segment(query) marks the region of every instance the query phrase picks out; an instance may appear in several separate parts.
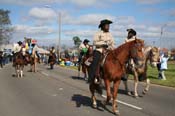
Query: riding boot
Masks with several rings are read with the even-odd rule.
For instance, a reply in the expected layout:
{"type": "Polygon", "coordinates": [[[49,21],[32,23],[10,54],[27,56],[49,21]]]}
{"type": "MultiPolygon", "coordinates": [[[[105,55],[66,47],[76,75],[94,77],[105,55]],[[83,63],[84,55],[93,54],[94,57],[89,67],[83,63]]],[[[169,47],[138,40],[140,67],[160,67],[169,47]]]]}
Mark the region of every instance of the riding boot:
{"type": "Polygon", "coordinates": [[[101,53],[100,52],[95,50],[93,54],[94,55],[93,58],[92,64],[90,65],[89,78],[89,82],[92,82],[90,83],[94,82],[96,74],[98,67],[99,62],[101,57],[101,53]]]}
{"type": "Polygon", "coordinates": [[[94,82],[97,84],[101,83],[100,82],[100,64],[98,64],[97,67],[96,71],[95,76],[94,82]]]}

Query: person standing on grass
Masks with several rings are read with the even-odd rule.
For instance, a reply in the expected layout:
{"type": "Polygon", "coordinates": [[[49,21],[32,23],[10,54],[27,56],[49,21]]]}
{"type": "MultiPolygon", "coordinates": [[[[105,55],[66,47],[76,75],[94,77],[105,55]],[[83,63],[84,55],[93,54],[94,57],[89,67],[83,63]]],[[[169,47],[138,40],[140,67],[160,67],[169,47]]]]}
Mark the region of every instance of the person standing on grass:
{"type": "Polygon", "coordinates": [[[166,80],[166,77],[164,73],[166,69],[167,70],[168,69],[167,66],[167,62],[169,58],[168,54],[163,54],[160,59],[161,66],[160,67],[160,78],[158,79],[165,80],[166,80]]]}

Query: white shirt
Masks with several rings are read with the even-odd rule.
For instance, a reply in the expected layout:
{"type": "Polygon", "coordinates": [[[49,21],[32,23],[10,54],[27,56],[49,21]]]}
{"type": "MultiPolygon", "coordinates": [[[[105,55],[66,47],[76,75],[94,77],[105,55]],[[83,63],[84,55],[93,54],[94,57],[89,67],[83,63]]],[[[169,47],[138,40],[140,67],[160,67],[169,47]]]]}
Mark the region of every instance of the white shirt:
{"type": "Polygon", "coordinates": [[[129,39],[127,38],[125,39],[125,43],[132,41],[134,41],[136,38],[136,36],[133,36],[133,37],[129,39]]]}
{"type": "Polygon", "coordinates": [[[20,52],[20,51],[22,47],[20,46],[18,45],[20,44],[14,44],[14,48],[13,49],[14,53],[20,52]]]}
{"type": "MultiPolygon", "coordinates": [[[[95,46],[108,45],[108,49],[114,49],[114,45],[115,45],[114,39],[111,33],[109,32],[105,32],[101,30],[101,31],[98,32],[94,35],[93,44],[95,46]]],[[[102,53],[102,49],[104,48],[96,48],[96,50],[102,53]]]]}

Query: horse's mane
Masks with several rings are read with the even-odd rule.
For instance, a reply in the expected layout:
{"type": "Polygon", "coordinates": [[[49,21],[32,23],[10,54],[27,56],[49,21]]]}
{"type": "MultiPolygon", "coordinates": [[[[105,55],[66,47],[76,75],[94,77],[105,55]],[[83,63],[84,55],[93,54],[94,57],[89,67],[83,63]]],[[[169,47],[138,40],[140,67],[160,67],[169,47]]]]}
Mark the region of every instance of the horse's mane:
{"type": "Polygon", "coordinates": [[[115,53],[116,54],[120,53],[122,49],[129,45],[134,44],[135,40],[133,41],[131,41],[123,44],[113,50],[115,53]]]}

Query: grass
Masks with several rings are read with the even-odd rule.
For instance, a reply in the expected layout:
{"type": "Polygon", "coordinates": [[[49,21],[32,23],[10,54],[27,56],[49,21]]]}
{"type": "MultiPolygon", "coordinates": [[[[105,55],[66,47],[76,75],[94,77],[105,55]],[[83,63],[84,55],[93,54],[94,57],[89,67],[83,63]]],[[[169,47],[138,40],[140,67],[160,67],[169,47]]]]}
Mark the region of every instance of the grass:
{"type": "MultiPolygon", "coordinates": [[[[159,80],[158,77],[158,72],[157,68],[153,68],[149,66],[148,65],[148,69],[147,73],[148,77],[151,81],[151,83],[159,85],[171,87],[175,87],[175,61],[169,61],[168,64],[168,70],[165,71],[165,75],[167,79],[168,80],[159,80]]],[[[64,66],[64,67],[76,70],[78,70],[76,66],[64,66]]],[[[131,79],[134,79],[132,78],[134,77],[130,76],[131,79]]]]}
{"type": "Polygon", "coordinates": [[[157,68],[152,68],[149,66],[147,74],[149,79],[151,80],[151,84],[152,83],[165,86],[174,87],[175,87],[175,62],[171,61],[169,62],[168,63],[168,70],[165,71],[165,75],[167,79],[168,80],[158,80],[158,73],[157,68]]]}

